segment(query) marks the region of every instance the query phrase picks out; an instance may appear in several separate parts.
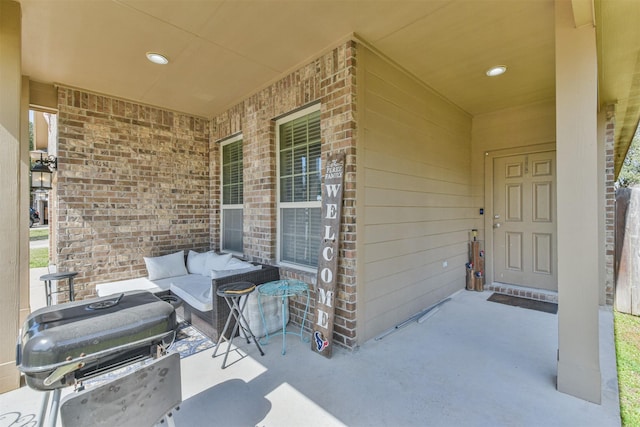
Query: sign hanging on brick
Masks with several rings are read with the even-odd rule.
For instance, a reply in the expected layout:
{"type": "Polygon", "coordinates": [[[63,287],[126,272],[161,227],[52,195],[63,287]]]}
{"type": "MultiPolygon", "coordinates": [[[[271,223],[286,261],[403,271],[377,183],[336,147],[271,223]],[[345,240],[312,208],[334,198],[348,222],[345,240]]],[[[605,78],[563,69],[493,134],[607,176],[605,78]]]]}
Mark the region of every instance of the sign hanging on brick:
{"type": "Polygon", "coordinates": [[[325,164],[324,173],[324,181],[322,189],[322,199],[321,228],[322,232],[318,265],[317,288],[317,297],[312,337],[312,350],[328,358],[332,355],[332,339],[335,311],[335,293],[336,289],[340,228],[343,192],[345,157],[345,153],[335,153],[329,155],[325,164]]]}

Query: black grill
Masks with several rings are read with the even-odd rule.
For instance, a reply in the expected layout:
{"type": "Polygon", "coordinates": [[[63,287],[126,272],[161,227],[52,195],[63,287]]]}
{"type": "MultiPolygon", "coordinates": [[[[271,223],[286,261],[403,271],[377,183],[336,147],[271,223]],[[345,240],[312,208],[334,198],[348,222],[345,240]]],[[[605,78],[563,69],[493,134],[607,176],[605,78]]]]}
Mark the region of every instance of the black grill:
{"type": "Polygon", "coordinates": [[[145,358],[154,357],[173,342],[177,325],[174,307],[147,291],[134,291],[112,296],[66,303],[40,309],[34,312],[25,320],[17,346],[17,362],[19,370],[25,374],[27,385],[36,390],[51,390],[64,387],[80,380],[104,373],[145,358]]]}

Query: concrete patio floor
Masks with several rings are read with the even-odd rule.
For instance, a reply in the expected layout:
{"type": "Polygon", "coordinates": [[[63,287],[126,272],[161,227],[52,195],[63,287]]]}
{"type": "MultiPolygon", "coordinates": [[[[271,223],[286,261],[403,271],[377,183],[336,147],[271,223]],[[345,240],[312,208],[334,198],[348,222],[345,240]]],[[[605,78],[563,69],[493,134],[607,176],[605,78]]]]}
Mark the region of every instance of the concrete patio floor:
{"type": "MultiPolygon", "coordinates": [[[[287,337],[287,354],[281,355],[281,337],[276,336],[264,347],[266,355],[262,358],[253,344],[247,345],[240,339],[234,340],[246,356],[225,369],[220,369],[222,358],[210,358],[214,350],[207,350],[181,360],[183,402],[175,417],[176,426],[520,426],[619,426],[620,422],[612,312],[606,308],[600,308],[602,405],[593,404],[556,391],[557,315],[550,314],[486,301],[492,292],[459,291],[423,323],[414,322],[377,341],[371,340],[352,353],[336,347],[332,359],[326,359],[312,352],[309,345],[292,336],[287,337]]],[[[42,393],[24,388],[0,395],[0,427],[11,425],[17,415],[5,416],[10,412],[19,413],[26,421],[30,414],[37,414],[42,393]]],[[[230,361],[239,354],[231,352],[230,361]]]]}

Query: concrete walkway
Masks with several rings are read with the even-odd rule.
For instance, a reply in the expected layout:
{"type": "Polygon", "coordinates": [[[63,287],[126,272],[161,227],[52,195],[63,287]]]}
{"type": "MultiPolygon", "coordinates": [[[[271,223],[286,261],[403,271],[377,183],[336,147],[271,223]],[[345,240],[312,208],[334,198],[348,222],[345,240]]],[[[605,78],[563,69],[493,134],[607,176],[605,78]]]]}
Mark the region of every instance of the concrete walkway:
{"type": "MultiPolygon", "coordinates": [[[[31,310],[33,311],[46,305],[46,299],[44,287],[44,283],[38,279],[49,272],[47,267],[37,268],[30,269],[30,302],[31,310]]],[[[30,249],[49,248],[49,239],[44,239],[42,240],[38,240],[30,241],[30,249]]],[[[31,229],[43,228],[47,228],[47,225],[39,225],[34,227],[31,229]]],[[[0,427],[2,427],[1,423],[0,427]]]]}
{"type": "MultiPolygon", "coordinates": [[[[612,312],[604,307],[600,311],[602,405],[596,405],[559,392],[555,389],[557,337],[557,316],[486,301],[491,293],[461,291],[423,323],[412,323],[378,341],[369,341],[352,353],[336,347],[332,359],[326,359],[312,352],[307,344],[290,337],[287,341],[287,355],[280,355],[281,338],[275,336],[265,347],[266,355],[261,358],[254,346],[235,341],[249,355],[224,370],[220,369],[221,358],[211,359],[212,349],[181,360],[183,405],[175,418],[177,426],[443,426],[620,426],[612,312]]],[[[26,416],[37,414],[40,393],[26,388],[0,395],[0,427],[3,421],[2,414],[13,412],[26,416]]]]}
{"type": "Polygon", "coordinates": [[[40,281],[39,278],[43,275],[48,274],[48,267],[42,268],[36,268],[30,269],[30,302],[31,310],[34,311],[39,308],[46,306],[46,298],[44,286],[44,282],[40,281]]]}
{"type": "MultiPolygon", "coordinates": [[[[42,268],[36,268],[30,269],[30,300],[31,310],[33,311],[46,305],[46,299],[44,287],[44,283],[38,279],[43,275],[48,274],[48,270],[47,266],[42,268]]],[[[30,241],[30,249],[45,248],[49,246],[49,239],[41,240],[30,241]]],[[[1,423],[0,427],[2,427],[1,423]]]]}

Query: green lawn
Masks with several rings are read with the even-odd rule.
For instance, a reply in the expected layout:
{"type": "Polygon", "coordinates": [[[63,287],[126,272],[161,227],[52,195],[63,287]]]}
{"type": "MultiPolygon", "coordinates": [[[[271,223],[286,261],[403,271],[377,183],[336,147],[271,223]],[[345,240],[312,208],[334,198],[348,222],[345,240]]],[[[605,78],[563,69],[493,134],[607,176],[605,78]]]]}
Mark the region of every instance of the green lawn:
{"type": "MultiPolygon", "coordinates": [[[[49,263],[49,259],[48,248],[43,248],[30,249],[30,268],[47,267],[49,263]]],[[[44,240],[48,239],[49,235],[49,231],[48,227],[44,228],[37,228],[29,230],[30,241],[40,240],[44,240]]]]}
{"type": "Polygon", "coordinates": [[[29,231],[30,237],[30,241],[39,240],[44,240],[48,239],[49,231],[48,227],[46,228],[42,228],[30,229],[29,231]]]}
{"type": "Polygon", "coordinates": [[[49,263],[49,259],[48,248],[43,248],[30,249],[30,268],[47,267],[49,263]]]}
{"type": "Polygon", "coordinates": [[[640,426],[640,317],[621,313],[615,312],[614,317],[618,374],[622,425],[626,427],[640,426]]]}

